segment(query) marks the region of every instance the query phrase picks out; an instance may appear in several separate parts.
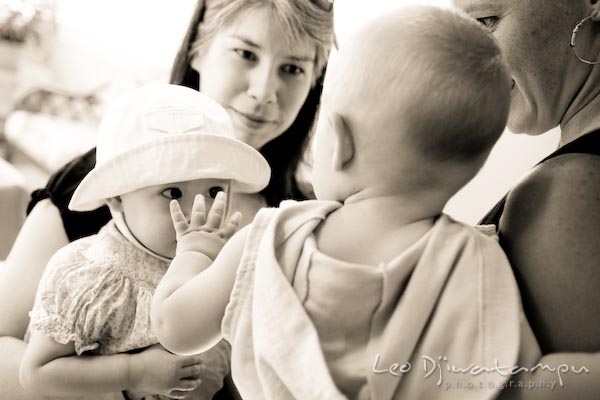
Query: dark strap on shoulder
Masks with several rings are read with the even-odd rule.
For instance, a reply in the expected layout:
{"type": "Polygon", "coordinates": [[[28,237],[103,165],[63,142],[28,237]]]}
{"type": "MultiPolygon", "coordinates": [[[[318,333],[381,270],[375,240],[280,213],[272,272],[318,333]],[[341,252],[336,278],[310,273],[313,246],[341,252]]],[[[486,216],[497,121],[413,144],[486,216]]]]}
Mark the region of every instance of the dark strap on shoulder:
{"type": "MultiPolygon", "coordinates": [[[[564,154],[574,154],[572,153],[588,154],[600,156],[600,130],[596,130],[581,137],[563,146],[539,162],[536,166],[546,161],[564,154]]],[[[503,212],[508,194],[507,192],[503,197],[480,221],[479,224],[494,224],[498,226],[503,212]]]]}

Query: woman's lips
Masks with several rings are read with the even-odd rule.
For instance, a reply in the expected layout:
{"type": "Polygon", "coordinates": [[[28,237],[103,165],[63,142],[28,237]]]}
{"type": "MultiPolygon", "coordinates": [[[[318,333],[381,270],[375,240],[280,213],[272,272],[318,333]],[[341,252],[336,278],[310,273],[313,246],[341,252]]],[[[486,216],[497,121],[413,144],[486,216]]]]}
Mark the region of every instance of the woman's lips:
{"type": "Polygon", "coordinates": [[[274,122],[271,120],[261,115],[253,114],[249,114],[238,110],[234,108],[231,108],[235,117],[247,126],[255,129],[274,122]]]}

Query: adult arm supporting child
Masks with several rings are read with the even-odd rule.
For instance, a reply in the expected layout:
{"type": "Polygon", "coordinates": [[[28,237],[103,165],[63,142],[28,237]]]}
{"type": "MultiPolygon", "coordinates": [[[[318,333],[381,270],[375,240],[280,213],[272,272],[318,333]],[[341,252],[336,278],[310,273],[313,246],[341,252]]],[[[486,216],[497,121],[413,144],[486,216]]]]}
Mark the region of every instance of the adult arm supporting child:
{"type": "MultiPolygon", "coordinates": [[[[203,368],[202,360],[197,354],[184,357],[173,355],[158,367],[148,369],[143,357],[133,359],[124,354],[114,354],[91,358],[81,354],[89,345],[97,342],[95,329],[89,339],[88,332],[75,327],[75,332],[63,333],[62,322],[65,317],[59,312],[65,308],[53,303],[47,311],[48,305],[39,307],[43,312],[35,318],[39,323],[33,325],[32,336],[22,361],[20,371],[20,380],[25,388],[50,396],[77,396],[131,390],[137,393],[158,394],[176,398],[185,398],[187,392],[194,390],[201,384],[200,374],[203,368]]],[[[196,196],[189,225],[177,201],[170,204],[184,262],[191,253],[195,258],[194,265],[212,260],[237,229],[241,219],[241,213],[235,213],[224,227],[220,228],[226,206],[225,193],[217,195],[215,205],[205,222],[205,198],[201,195],[196,196]],[[200,243],[203,254],[194,252],[196,243],[200,243]]],[[[61,298],[78,279],[66,279],[62,274],[64,269],[48,266],[48,286],[54,288],[53,297],[61,298]],[[54,283],[60,284],[57,289],[54,283]]],[[[61,265],[62,253],[58,252],[55,263],[61,265]]],[[[95,316],[93,312],[82,317],[87,320],[95,316]]],[[[68,303],[66,308],[71,311],[75,303],[68,303]]],[[[40,299],[46,298],[43,285],[40,299]]],[[[145,355],[152,358],[153,352],[147,351],[145,355]]],[[[213,290],[222,291],[217,285],[213,290]]],[[[155,351],[162,351],[158,344],[155,351]]],[[[207,310],[215,308],[210,305],[207,310]]],[[[65,276],[72,277],[72,273],[65,276]]]]}
{"type": "Polygon", "coordinates": [[[28,389],[49,396],[73,396],[119,392],[123,390],[130,390],[143,393],[168,395],[172,398],[184,398],[186,393],[197,388],[201,384],[197,377],[202,367],[198,356],[183,357],[172,355],[161,364],[149,369],[144,366],[150,361],[156,352],[163,352],[160,345],[156,345],[135,359],[126,354],[120,354],[100,356],[76,356],[73,341],[66,344],[58,343],[38,331],[34,331],[22,361],[20,371],[21,384],[28,389]]]}
{"type": "MultiPolygon", "coordinates": [[[[201,367],[195,357],[181,357],[168,353],[159,345],[153,346],[137,354],[99,355],[88,355],[76,356],[74,340],[82,334],[81,330],[67,324],[63,325],[59,321],[65,321],[64,311],[77,311],[77,304],[65,293],[70,293],[74,283],[85,293],[91,293],[87,286],[71,278],[77,274],[65,274],[61,263],[63,254],[69,254],[70,249],[65,248],[60,253],[56,262],[53,256],[46,269],[47,279],[42,279],[40,299],[45,299],[36,310],[36,321],[42,325],[32,324],[31,335],[28,345],[24,352],[19,371],[20,382],[24,387],[26,393],[17,392],[20,398],[33,399],[35,394],[46,396],[60,396],[99,395],[126,390],[149,394],[163,393],[178,396],[172,389],[187,388],[193,381],[179,382],[186,377],[193,377],[198,374],[201,367]],[[52,295],[46,295],[49,288],[53,290],[52,295]],[[40,322],[40,315],[44,316],[40,322]],[[186,370],[181,369],[194,366],[186,370]]],[[[76,313],[85,319],[90,313],[76,313]]],[[[85,306],[79,311],[86,311],[85,306]]],[[[105,326],[100,320],[99,325],[105,326]]]]}
{"type": "MultiPolygon", "coordinates": [[[[23,340],[29,321],[28,313],[32,308],[37,287],[49,259],[55,251],[69,243],[59,209],[48,198],[38,202],[29,215],[13,247],[5,265],[0,271],[0,284],[4,289],[0,290],[0,352],[3,356],[0,363],[0,398],[15,400],[34,400],[46,398],[39,393],[21,386],[19,379],[19,373],[22,358],[28,345],[23,340]]],[[[159,345],[134,354],[122,354],[122,358],[128,358],[132,364],[142,365],[149,370],[169,362],[174,356],[159,345]]],[[[111,365],[111,361],[102,356],[86,356],[86,362],[90,364],[94,360],[111,365]]]]}
{"type": "Polygon", "coordinates": [[[518,282],[526,316],[542,350],[541,364],[586,366],[591,372],[566,376],[564,387],[553,390],[521,390],[521,398],[597,399],[600,383],[597,375],[600,362],[599,319],[600,304],[598,287],[600,272],[598,268],[600,220],[599,176],[600,132],[600,51],[598,36],[600,25],[600,2],[585,0],[557,1],[549,2],[542,0],[493,2],[486,0],[453,0],[454,4],[489,29],[498,42],[512,74],[511,107],[507,128],[512,132],[537,136],[559,125],[560,129],[560,147],[531,170],[485,218],[482,222],[498,224],[500,242],[508,257],[518,282]]]}
{"type": "MultiPolygon", "coordinates": [[[[583,154],[566,154],[546,161],[539,165],[510,191],[500,223],[501,243],[510,259],[516,275],[521,281],[521,289],[529,321],[541,344],[545,354],[538,362],[542,365],[574,367],[578,370],[584,367],[589,371],[575,374],[570,371],[563,376],[564,383],[553,390],[520,390],[517,399],[595,399],[600,388],[600,354],[598,350],[598,318],[590,318],[598,304],[598,293],[596,289],[598,281],[598,228],[600,221],[597,196],[600,180],[597,172],[600,158],[583,154]]],[[[536,382],[556,382],[556,374],[539,370],[526,380],[536,382]]]]}
{"type": "Polygon", "coordinates": [[[228,241],[219,253],[218,250],[236,229],[241,218],[239,213],[234,214],[226,225],[220,228],[226,205],[225,194],[219,194],[207,217],[205,212],[204,201],[200,195],[195,202],[189,225],[175,202],[171,203],[171,210],[178,241],[177,254],[156,290],[153,298],[151,316],[155,333],[163,346],[176,354],[192,354],[208,350],[221,339],[221,324],[233,285],[249,227],[241,230],[228,241]],[[191,308],[196,310],[192,313],[180,312],[191,308]]]}
{"type": "Polygon", "coordinates": [[[18,379],[19,366],[27,344],[22,340],[29,322],[28,313],[31,309],[37,286],[46,264],[51,255],[59,248],[67,244],[68,240],[63,229],[58,209],[48,200],[44,200],[35,207],[25,222],[4,266],[0,270],[0,308],[0,352],[3,356],[0,365],[0,398],[10,394],[11,399],[19,400],[23,399],[32,400],[37,399],[34,394],[27,391],[20,387],[18,379]]]}

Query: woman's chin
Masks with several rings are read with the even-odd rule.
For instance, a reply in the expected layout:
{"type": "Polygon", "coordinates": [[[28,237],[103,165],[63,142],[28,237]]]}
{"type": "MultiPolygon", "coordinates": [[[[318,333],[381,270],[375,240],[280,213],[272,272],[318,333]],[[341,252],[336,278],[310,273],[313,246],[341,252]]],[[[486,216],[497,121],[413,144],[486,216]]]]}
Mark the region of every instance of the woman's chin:
{"type": "Polygon", "coordinates": [[[511,114],[507,123],[507,128],[511,133],[518,134],[524,134],[532,136],[536,136],[544,133],[555,127],[551,124],[544,124],[534,118],[530,116],[524,115],[514,115],[511,111],[511,114]]]}
{"type": "Polygon", "coordinates": [[[267,143],[281,135],[285,129],[282,125],[276,122],[269,122],[259,123],[253,122],[238,116],[234,112],[234,116],[232,119],[236,139],[237,139],[251,146],[256,149],[259,149],[267,143]]]}
{"type": "Polygon", "coordinates": [[[540,121],[540,116],[536,111],[535,105],[530,101],[525,100],[521,92],[517,92],[513,91],[513,95],[511,101],[511,106],[507,123],[507,127],[510,132],[517,134],[538,135],[552,128],[542,126],[544,121],[540,121]]]}
{"type": "Polygon", "coordinates": [[[531,96],[525,96],[522,91],[514,88],[511,97],[511,104],[510,111],[507,123],[507,128],[511,133],[520,134],[525,134],[533,136],[542,134],[554,128],[558,123],[551,121],[548,115],[543,116],[538,113],[540,109],[531,96]]]}
{"type": "Polygon", "coordinates": [[[236,131],[235,135],[236,139],[241,141],[258,150],[265,144],[265,135],[260,132],[249,131],[248,129],[244,129],[234,126],[235,131],[236,131]]]}

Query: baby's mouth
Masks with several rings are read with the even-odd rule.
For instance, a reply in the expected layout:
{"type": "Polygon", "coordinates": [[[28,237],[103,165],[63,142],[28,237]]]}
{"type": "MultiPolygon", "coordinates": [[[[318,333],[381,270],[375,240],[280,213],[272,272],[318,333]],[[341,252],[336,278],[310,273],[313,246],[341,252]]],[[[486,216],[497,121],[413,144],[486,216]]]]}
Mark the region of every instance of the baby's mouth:
{"type": "Polygon", "coordinates": [[[514,89],[514,88],[516,84],[515,80],[513,79],[511,79],[511,90],[514,89]]]}

